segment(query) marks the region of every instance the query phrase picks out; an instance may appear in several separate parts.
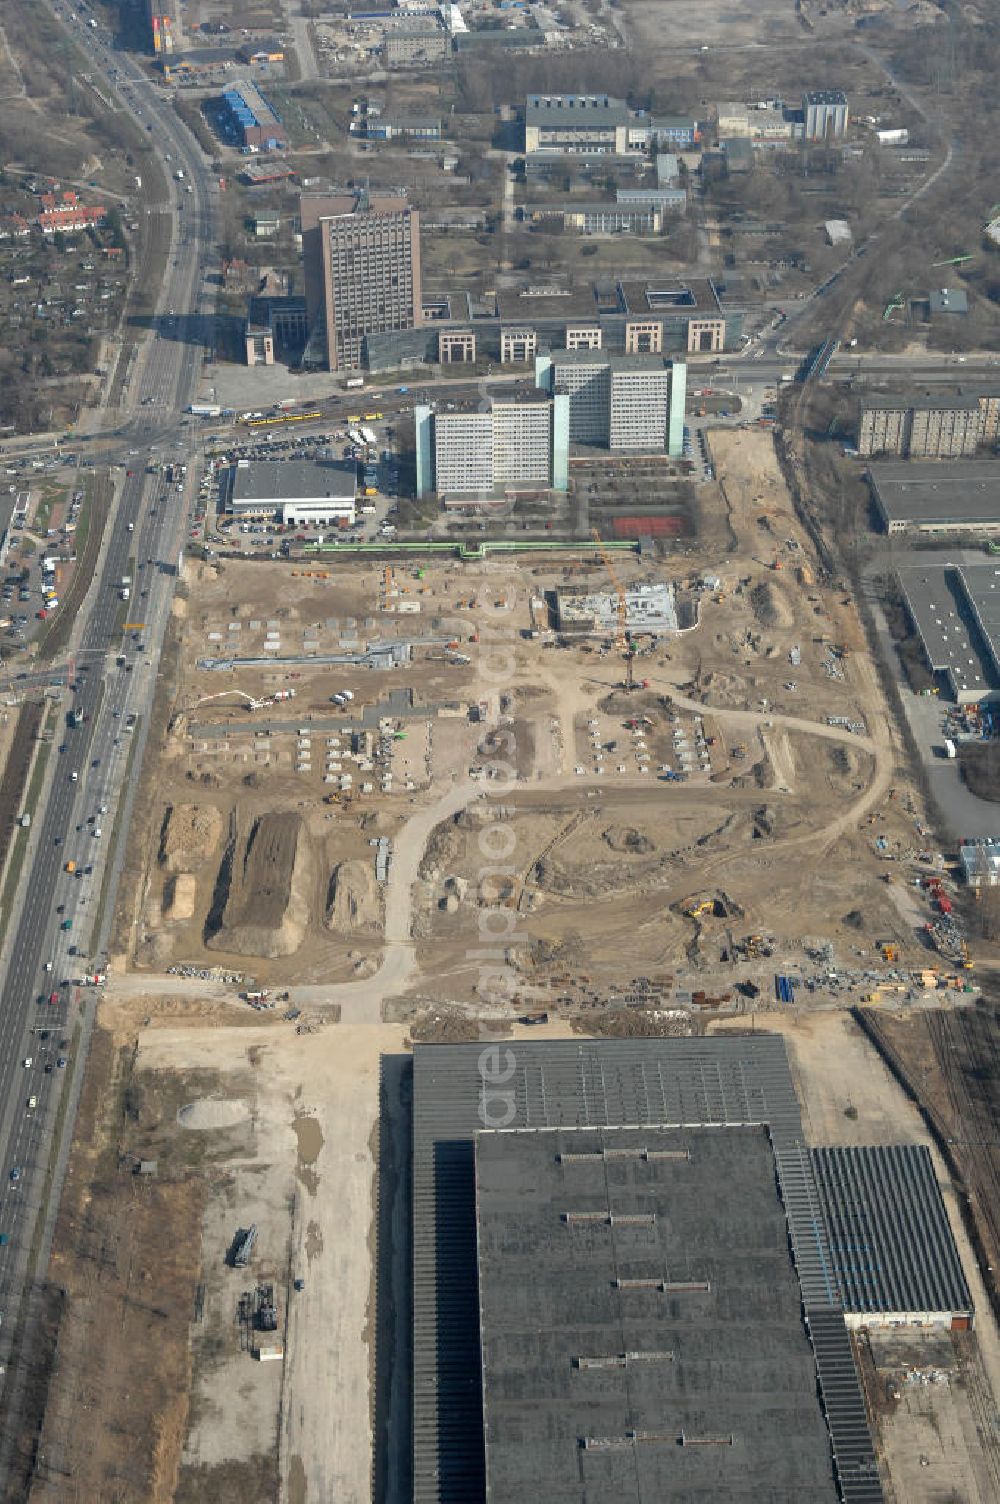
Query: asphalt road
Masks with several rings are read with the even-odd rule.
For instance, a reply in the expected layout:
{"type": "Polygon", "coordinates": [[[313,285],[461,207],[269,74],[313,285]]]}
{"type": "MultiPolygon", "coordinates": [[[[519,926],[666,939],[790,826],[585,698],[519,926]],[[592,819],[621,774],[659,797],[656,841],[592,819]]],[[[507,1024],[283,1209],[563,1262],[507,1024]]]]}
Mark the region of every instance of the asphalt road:
{"type": "MultiPolygon", "coordinates": [[[[191,400],[202,366],[204,341],[210,334],[212,302],[204,283],[204,258],[213,241],[215,180],[197,145],[128,56],[114,52],[107,33],[63,12],[64,22],[89,54],[107,92],[126,83],[129,106],[185,178],[171,183],[175,235],[153,331],[141,347],[120,412],[117,459],[138,451],[109,523],[95,579],[78,616],[71,652],[75,667],[74,689],[63,693],[48,769],[0,962],[0,1229],[0,1344],[4,1408],[8,1413],[19,1392],[19,1371],[10,1354],[33,1241],[40,1228],[43,1270],[57,1201],[58,1183],[43,1204],[42,1197],[60,1093],[70,1091],[83,1067],[89,1030],[74,980],[93,967],[107,935],[95,933],[105,862],[119,874],[129,818],[119,820],[119,850],[112,850],[118,807],[124,798],[127,816],[135,790],[123,787],[130,746],[134,745],[134,777],[138,774],[195,480],[194,465],[184,495],[170,487],[167,499],[161,499],[162,477],[145,475],[145,459],[153,443],[186,460],[194,439],[184,437],[183,407],[191,400]],[[79,1022],[84,1025],[77,1051],[62,1046],[79,1022]],[[125,607],[119,595],[125,575],[131,576],[131,599],[125,607]],[[141,633],[123,631],[123,618],[144,624],[141,633]],[[77,726],[67,724],[71,707],[82,717],[77,726]],[[125,729],[130,715],[136,716],[135,731],[125,729]],[[69,860],[77,864],[75,875],[64,871],[69,860]]],[[[0,1474],[7,1474],[10,1426],[0,1438],[0,1474]]],[[[68,1138],[74,1113],[67,1112],[62,1131],[68,1138]]],[[[109,926],[113,888],[102,930],[109,926]]]]}

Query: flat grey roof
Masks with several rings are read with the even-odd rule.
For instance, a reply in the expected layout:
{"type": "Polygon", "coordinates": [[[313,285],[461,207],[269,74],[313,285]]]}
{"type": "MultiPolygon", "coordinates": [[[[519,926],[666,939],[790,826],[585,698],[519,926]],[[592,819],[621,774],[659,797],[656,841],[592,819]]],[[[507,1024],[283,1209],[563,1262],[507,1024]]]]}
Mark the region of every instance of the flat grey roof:
{"type": "Polygon", "coordinates": [[[484,1478],[474,1162],[474,1136],[483,1129],[510,1128],[768,1126],[841,1489],[846,1504],[879,1504],[882,1496],[866,1413],[828,1249],[822,1215],[782,1038],[759,1034],[741,1037],[675,1039],[514,1041],[497,1044],[415,1045],[413,1055],[413,1240],[414,1244],[413,1497],[416,1504],[483,1504],[484,1478]]]}
{"type": "Polygon", "coordinates": [[[976,410],[981,397],[994,395],[996,389],[978,386],[974,388],[960,388],[949,390],[928,390],[906,394],[878,393],[865,394],[861,398],[861,410],[905,411],[909,409],[928,411],[976,410]]]}
{"type": "Polygon", "coordinates": [[[672,368],[675,363],[683,365],[683,361],[676,361],[669,356],[654,354],[628,355],[602,350],[573,349],[551,351],[552,365],[557,367],[578,365],[585,366],[606,367],[613,371],[661,371],[672,368]]]}
{"type": "Polygon", "coordinates": [[[994,676],[1000,680],[1000,568],[992,564],[964,565],[955,571],[959,585],[981,639],[990,658],[990,667],[994,676]]]}
{"type": "Polygon", "coordinates": [[[932,289],[929,295],[929,305],[931,313],[949,313],[966,314],[968,310],[968,303],[967,294],[964,289],[946,288],[932,289]]]}
{"type": "Polygon", "coordinates": [[[693,1500],[837,1501],[832,1458],[769,1140],[766,1128],[650,1130],[571,1128],[480,1134],[475,1142],[487,1504],[520,1504],[528,1498],[554,1504],[618,1504],[693,1500]]]}
{"type": "Polygon", "coordinates": [[[658,206],[653,202],[626,203],[620,200],[598,202],[570,201],[552,204],[531,204],[523,206],[526,213],[541,215],[561,215],[574,214],[591,215],[606,214],[611,215],[625,213],[635,214],[652,212],[658,206]]]}
{"type": "Polygon", "coordinates": [[[832,1251],[842,1288],[845,1308],[852,1313],[927,1313],[971,1315],[973,1307],[928,1148],[923,1145],[892,1145],[888,1146],[813,1148],[813,1166],[824,1209],[832,1251]]]}
{"type": "Polygon", "coordinates": [[[871,463],[868,472],[878,501],[887,521],[941,526],[1000,522],[1000,459],[932,462],[895,461],[871,463]]]}
{"type": "Polygon", "coordinates": [[[980,645],[973,639],[973,623],[966,598],[954,569],[929,563],[900,571],[898,576],[912,620],[920,636],[932,671],[949,675],[956,691],[965,694],[984,693],[991,685],[980,645]]]}
{"type": "Polygon", "coordinates": [[[216,64],[220,67],[232,62],[237,57],[237,48],[230,46],[196,48],[177,54],[162,54],[159,61],[175,68],[187,63],[192,65],[207,64],[216,64]]]}
{"type": "Polygon", "coordinates": [[[525,115],[526,124],[542,128],[563,127],[569,129],[577,129],[588,126],[608,128],[626,123],[630,117],[625,101],[602,94],[556,95],[533,94],[527,97],[525,115]]]}
{"type": "Polygon", "coordinates": [[[240,462],[232,468],[232,498],[234,502],[292,501],[306,499],[353,499],[356,493],[356,469],[353,464],[338,462],[319,462],[304,460],[256,461],[240,462]]]}

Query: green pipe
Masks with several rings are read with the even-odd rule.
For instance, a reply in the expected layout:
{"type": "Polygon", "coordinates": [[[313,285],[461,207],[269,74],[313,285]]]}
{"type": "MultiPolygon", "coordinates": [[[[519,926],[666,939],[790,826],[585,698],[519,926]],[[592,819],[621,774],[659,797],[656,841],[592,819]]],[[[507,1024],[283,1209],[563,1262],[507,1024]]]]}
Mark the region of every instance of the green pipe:
{"type": "Polygon", "coordinates": [[[465,561],[482,560],[490,554],[524,552],[558,552],[594,555],[605,551],[638,552],[638,544],[635,540],[621,541],[568,543],[553,541],[498,541],[485,541],[472,545],[451,542],[349,543],[327,542],[307,545],[305,552],[309,554],[354,554],[405,555],[450,553],[465,561]]]}

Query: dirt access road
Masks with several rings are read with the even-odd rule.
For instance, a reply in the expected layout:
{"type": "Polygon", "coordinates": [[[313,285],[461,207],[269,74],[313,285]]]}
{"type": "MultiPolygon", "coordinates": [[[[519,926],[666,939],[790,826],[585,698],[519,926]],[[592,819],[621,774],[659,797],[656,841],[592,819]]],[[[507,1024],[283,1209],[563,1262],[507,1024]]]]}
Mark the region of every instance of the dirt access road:
{"type": "MultiPolygon", "coordinates": [[[[411,930],[413,915],[412,892],[422,857],[434,828],[488,794],[480,785],[461,780],[405,823],[395,840],[386,897],[385,946],[380,966],[372,977],[355,981],[290,989],[290,1000],[297,1006],[337,1004],[343,1024],[378,1024],[384,1001],[404,995],[420,976],[411,930]]],[[[876,772],[863,794],[820,830],[788,837],[758,852],[761,869],[785,862],[788,850],[808,845],[812,862],[820,859],[841,836],[860,823],[883,797],[894,775],[894,756],[887,719],[873,716],[874,734],[868,737],[798,717],[724,708],[714,709],[680,694],[664,680],[676,706],[702,714],[709,713],[721,723],[745,731],[777,730],[819,737],[872,755],[876,772]]],[[[112,985],[116,996],[217,996],[220,1001],[233,1001],[231,992],[200,980],[143,973],[114,978],[112,985]]],[[[532,793],[604,787],[596,780],[564,774],[530,783],[532,793]]],[[[634,784],[653,795],[655,790],[672,799],[677,791],[637,779],[624,781],[622,787],[634,784]]]]}

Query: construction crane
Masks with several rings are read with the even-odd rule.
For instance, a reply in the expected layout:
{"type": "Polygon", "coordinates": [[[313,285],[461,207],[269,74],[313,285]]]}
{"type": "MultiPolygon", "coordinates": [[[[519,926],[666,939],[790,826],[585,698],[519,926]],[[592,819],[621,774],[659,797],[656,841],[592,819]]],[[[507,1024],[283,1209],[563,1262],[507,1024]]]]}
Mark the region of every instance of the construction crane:
{"type": "Polygon", "coordinates": [[[630,691],[634,688],[633,667],[634,652],[627,627],[627,603],[625,590],[616,571],[611,553],[605,546],[598,529],[593,528],[590,533],[600,552],[616,596],[616,627],[615,646],[625,655],[626,669],[625,689],[630,691]]]}
{"type": "Polygon", "coordinates": [[[975,259],[971,254],[961,254],[946,260],[931,264],[931,269],[935,269],[948,266],[965,264],[975,259]]]}
{"type": "Polygon", "coordinates": [[[904,307],[903,292],[899,290],[887,304],[883,313],[883,321],[887,322],[894,311],[900,310],[904,307]]]}

